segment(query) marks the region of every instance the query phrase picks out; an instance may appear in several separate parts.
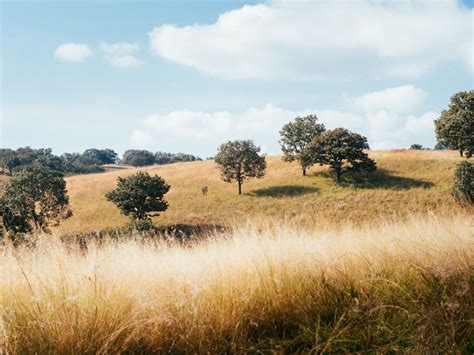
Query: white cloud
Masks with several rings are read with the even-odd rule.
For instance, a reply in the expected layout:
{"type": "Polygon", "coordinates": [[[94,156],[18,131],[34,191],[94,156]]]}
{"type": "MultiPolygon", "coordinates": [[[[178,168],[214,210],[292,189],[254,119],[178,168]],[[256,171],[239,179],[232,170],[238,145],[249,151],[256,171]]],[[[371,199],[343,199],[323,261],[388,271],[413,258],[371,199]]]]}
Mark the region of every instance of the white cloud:
{"type": "Polygon", "coordinates": [[[136,67],[142,65],[143,61],[132,54],[136,52],[140,49],[139,45],[137,43],[123,42],[109,43],[105,42],[101,42],[99,47],[105,58],[112,66],[122,68],[127,68],[136,67]]]}
{"type": "Polygon", "coordinates": [[[150,148],[165,150],[180,150],[182,145],[194,146],[197,154],[211,154],[220,143],[230,139],[253,139],[260,145],[266,147],[267,153],[279,153],[279,131],[283,125],[298,116],[316,113],[320,120],[328,129],[344,127],[367,136],[371,147],[375,149],[386,149],[408,147],[415,142],[430,147],[435,144],[433,120],[439,115],[434,112],[426,112],[420,115],[411,114],[406,112],[409,107],[416,111],[426,95],[422,90],[409,86],[403,86],[401,90],[395,88],[367,94],[351,100],[356,103],[360,99],[363,104],[356,113],[334,109],[320,109],[288,110],[269,103],[261,107],[250,108],[242,112],[219,111],[215,112],[203,112],[187,110],[172,111],[166,114],[154,114],[144,120],[141,128],[134,131],[131,138],[133,142],[146,141],[150,148]],[[417,93],[419,97],[401,110],[396,106],[396,102],[403,102],[407,91],[417,93]],[[386,104],[371,103],[372,97],[379,99],[386,104]],[[367,103],[361,98],[371,98],[367,103]],[[151,142],[158,142],[154,146],[151,142]]]}
{"type": "Polygon", "coordinates": [[[88,46],[84,44],[71,43],[67,43],[61,45],[56,48],[55,53],[55,58],[65,61],[82,62],[92,55],[92,52],[88,46]]]}
{"type": "Polygon", "coordinates": [[[352,101],[355,107],[363,111],[368,112],[379,110],[388,110],[396,112],[412,112],[417,109],[427,96],[426,92],[411,85],[406,85],[368,93],[355,98],[352,101]]]}
{"type": "Polygon", "coordinates": [[[367,0],[355,2],[325,1],[272,1],[267,4],[249,5],[221,14],[214,24],[179,27],[172,25],[162,25],[154,28],[149,34],[151,49],[164,59],[194,68],[204,73],[226,78],[263,78],[286,77],[301,79],[344,78],[351,76],[419,76],[431,71],[444,64],[451,63],[472,67],[472,11],[456,1],[436,1],[380,2],[367,0]]]}

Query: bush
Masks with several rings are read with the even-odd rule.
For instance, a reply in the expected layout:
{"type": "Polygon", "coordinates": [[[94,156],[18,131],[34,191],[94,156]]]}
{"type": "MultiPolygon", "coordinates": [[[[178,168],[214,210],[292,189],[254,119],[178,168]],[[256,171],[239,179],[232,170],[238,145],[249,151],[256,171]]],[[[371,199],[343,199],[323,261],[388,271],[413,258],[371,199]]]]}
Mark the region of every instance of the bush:
{"type": "Polygon", "coordinates": [[[453,195],[456,200],[460,202],[466,202],[470,204],[474,204],[474,164],[467,161],[462,161],[457,167],[454,174],[453,189],[453,195]]]}

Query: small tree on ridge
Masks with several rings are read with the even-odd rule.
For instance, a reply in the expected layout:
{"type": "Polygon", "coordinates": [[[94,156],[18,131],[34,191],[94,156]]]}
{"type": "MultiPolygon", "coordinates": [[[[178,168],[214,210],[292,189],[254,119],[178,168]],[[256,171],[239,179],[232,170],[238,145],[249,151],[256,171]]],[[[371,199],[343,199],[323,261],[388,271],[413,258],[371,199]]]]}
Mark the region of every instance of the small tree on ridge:
{"type": "Polygon", "coordinates": [[[265,173],[266,165],[265,156],[259,154],[261,149],[255,145],[253,141],[249,140],[238,140],[234,141],[229,141],[223,144],[218,148],[218,152],[215,157],[215,161],[220,167],[222,179],[226,182],[236,181],[238,185],[238,190],[239,196],[242,192],[241,187],[245,179],[254,177],[257,178],[263,178],[265,173]]]}
{"type": "Polygon", "coordinates": [[[367,156],[363,149],[369,149],[366,137],[343,128],[338,128],[324,132],[322,135],[315,138],[305,149],[303,153],[306,159],[313,164],[329,165],[337,183],[339,183],[342,175],[349,171],[361,171],[372,172],[376,170],[376,165],[374,161],[367,156]]]}
{"type": "Polygon", "coordinates": [[[294,121],[288,123],[283,126],[280,132],[281,138],[279,142],[284,153],[283,160],[289,162],[297,160],[300,164],[303,176],[305,176],[307,168],[312,164],[304,159],[305,156],[301,154],[306,146],[308,144],[318,136],[322,134],[325,130],[324,124],[317,123],[318,119],[315,114],[302,117],[296,117],[294,121]]]}

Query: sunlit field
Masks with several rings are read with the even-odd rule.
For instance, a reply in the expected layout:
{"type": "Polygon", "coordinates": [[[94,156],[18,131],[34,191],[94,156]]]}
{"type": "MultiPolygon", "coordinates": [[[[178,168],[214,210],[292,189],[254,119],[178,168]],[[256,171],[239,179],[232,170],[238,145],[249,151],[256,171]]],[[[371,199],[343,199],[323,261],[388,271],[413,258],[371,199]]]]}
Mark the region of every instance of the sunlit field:
{"type": "Polygon", "coordinates": [[[470,215],[412,217],[402,222],[388,222],[375,228],[346,227],[336,232],[329,227],[312,233],[271,223],[260,231],[247,224],[227,234],[214,237],[191,247],[170,241],[130,239],[90,244],[87,249],[71,244],[61,244],[55,236],[42,236],[34,249],[5,247],[0,258],[0,343],[7,353],[82,353],[153,352],[166,351],[188,353],[245,352],[271,348],[279,352],[326,352],[410,350],[416,352],[472,352],[474,305],[474,224],[470,215]]]}
{"type": "Polygon", "coordinates": [[[347,178],[342,186],[336,186],[324,167],[313,168],[306,177],[302,177],[297,165],[283,162],[280,157],[268,157],[268,174],[264,179],[245,182],[243,195],[238,197],[236,186],[222,182],[213,161],[174,164],[140,169],[163,176],[172,187],[167,197],[170,208],[154,221],[158,228],[178,224],[196,232],[184,238],[158,232],[152,235],[131,234],[119,229],[127,220],[112,203],[106,201],[103,194],[114,188],[117,177],[134,173],[138,169],[113,170],[105,173],[67,177],[67,186],[74,216],[50,234],[34,237],[14,248],[7,240],[0,247],[0,353],[55,353],[72,354],[131,353],[243,353],[273,350],[277,353],[376,352],[402,351],[417,353],[449,352],[474,353],[474,210],[457,205],[451,197],[451,183],[454,166],[460,160],[455,152],[398,151],[371,153],[380,170],[370,181],[347,178]],[[117,228],[114,234],[94,234],[108,228],[117,228]],[[201,194],[202,186],[209,186],[208,197],[201,194]]]}
{"type": "MultiPolygon", "coordinates": [[[[284,162],[277,156],[267,156],[268,164],[266,178],[259,180],[255,179],[246,181],[243,186],[243,195],[237,196],[237,184],[227,184],[220,179],[219,172],[213,161],[174,164],[140,169],[162,176],[171,186],[171,191],[165,197],[171,206],[154,221],[158,225],[186,224],[192,226],[226,226],[235,222],[273,218],[285,223],[311,229],[337,223],[376,223],[387,216],[397,217],[418,213],[462,210],[454,202],[451,195],[451,185],[454,168],[460,160],[458,152],[450,151],[385,151],[381,152],[370,152],[370,157],[376,160],[379,170],[369,181],[351,182],[349,178],[343,186],[337,186],[327,174],[327,167],[313,167],[306,177],[302,177],[298,165],[284,162]],[[205,198],[200,191],[203,186],[208,186],[209,192],[205,198]]],[[[130,169],[90,175],[80,175],[67,178],[67,187],[74,216],[62,224],[58,232],[66,234],[120,227],[128,221],[111,202],[106,201],[104,194],[115,187],[117,176],[128,176],[138,169],[130,169]]]]}

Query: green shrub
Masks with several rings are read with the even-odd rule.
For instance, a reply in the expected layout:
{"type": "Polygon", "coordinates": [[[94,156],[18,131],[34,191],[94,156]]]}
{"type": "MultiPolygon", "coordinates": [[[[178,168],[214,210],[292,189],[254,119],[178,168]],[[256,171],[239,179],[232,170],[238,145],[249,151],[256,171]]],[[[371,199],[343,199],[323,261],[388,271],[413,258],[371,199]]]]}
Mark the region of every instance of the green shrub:
{"type": "Polygon", "coordinates": [[[474,204],[474,164],[466,160],[459,163],[456,169],[454,174],[453,189],[453,195],[456,200],[460,202],[466,202],[470,204],[474,204]]]}

